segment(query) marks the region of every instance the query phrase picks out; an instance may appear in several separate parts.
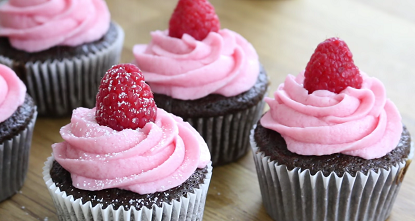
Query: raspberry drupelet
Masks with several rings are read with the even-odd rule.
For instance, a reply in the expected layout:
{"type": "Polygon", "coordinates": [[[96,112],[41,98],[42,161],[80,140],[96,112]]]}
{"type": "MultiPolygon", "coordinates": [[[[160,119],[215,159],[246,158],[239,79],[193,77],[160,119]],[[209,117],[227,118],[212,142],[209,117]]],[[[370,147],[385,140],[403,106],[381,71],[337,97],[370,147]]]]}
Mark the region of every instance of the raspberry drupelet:
{"type": "Polygon", "coordinates": [[[344,41],[338,38],[330,38],[319,44],[307,65],[304,75],[305,76],[304,83],[304,88],[307,89],[309,94],[310,94],[317,90],[328,90],[335,93],[339,93],[345,89],[348,86],[355,88],[360,89],[363,81],[358,68],[355,65],[352,56],[352,54],[347,45],[344,41]]]}
{"type": "Polygon", "coordinates": [[[169,24],[169,37],[182,38],[183,34],[189,34],[197,40],[201,40],[205,39],[207,35],[211,32],[218,32],[220,29],[220,24],[219,19],[215,12],[214,7],[206,0],[179,0],[179,1],[171,17],[169,24]]]}
{"type": "Polygon", "coordinates": [[[129,128],[131,129],[142,128],[149,122],[154,122],[156,117],[157,109],[154,101],[153,94],[149,86],[145,83],[144,78],[139,68],[132,64],[120,64],[114,66],[107,71],[101,82],[96,99],[96,120],[98,124],[107,126],[119,131],[129,128]]]}

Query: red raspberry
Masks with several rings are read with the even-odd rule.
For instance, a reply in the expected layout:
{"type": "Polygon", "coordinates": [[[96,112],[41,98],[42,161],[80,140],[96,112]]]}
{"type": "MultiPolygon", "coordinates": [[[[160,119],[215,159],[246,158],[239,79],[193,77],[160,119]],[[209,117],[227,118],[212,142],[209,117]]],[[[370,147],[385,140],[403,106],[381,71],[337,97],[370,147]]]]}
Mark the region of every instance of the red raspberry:
{"type": "Polygon", "coordinates": [[[360,90],[363,81],[358,68],[355,65],[350,51],[346,43],[342,40],[338,38],[330,38],[319,44],[307,65],[305,72],[304,87],[308,92],[310,94],[316,90],[328,90],[335,93],[339,93],[349,86],[360,90]]]}
{"type": "Polygon", "coordinates": [[[154,122],[156,118],[157,108],[154,101],[153,94],[149,86],[145,83],[144,78],[139,68],[132,64],[120,64],[114,66],[107,71],[101,82],[96,98],[96,121],[101,125],[110,127],[115,130],[120,131],[124,129],[131,128],[129,129],[143,128],[147,122],[154,122]]]}
{"type": "Polygon", "coordinates": [[[173,13],[169,23],[169,36],[177,38],[182,38],[182,35],[186,33],[190,35],[199,41],[205,39],[210,32],[218,32],[220,28],[220,24],[219,19],[215,12],[214,7],[206,0],[179,0],[179,1],[173,13]]]}

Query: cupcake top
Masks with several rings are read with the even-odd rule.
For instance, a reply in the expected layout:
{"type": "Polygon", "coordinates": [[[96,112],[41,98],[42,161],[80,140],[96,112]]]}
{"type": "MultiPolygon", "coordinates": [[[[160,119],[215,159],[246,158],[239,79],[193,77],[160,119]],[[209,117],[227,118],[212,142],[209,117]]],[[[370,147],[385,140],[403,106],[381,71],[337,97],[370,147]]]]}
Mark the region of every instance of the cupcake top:
{"type": "Polygon", "coordinates": [[[33,0],[29,1],[25,0],[10,0],[0,6],[0,36],[5,36],[9,38],[11,45],[17,49],[29,52],[38,52],[58,45],[75,46],[100,39],[107,32],[110,22],[110,14],[105,2],[106,1],[100,0],[33,0]]]}
{"type": "Polygon", "coordinates": [[[110,69],[104,77],[100,89],[97,96],[97,108],[91,109],[81,108],[75,109],[71,119],[71,123],[61,128],[60,132],[65,142],[52,145],[53,153],[57,162],[71,174],[73,185],[79,189],[92,190],[99,190],[111,188],[120,188],[143,194],[165,191],[181,184],[189,178],[196,169],[205,167],[210,162],[210,154],[206,144],[197,131],[180,118],[155,107],[151,92],[142,79],[140,71],[132,65],[118,65],[110,69]]]}
{"type": "Polygon", "coordinates": [[[341,153],[366,159],[372,159],[384,156],[396,147],[399,142],[402,130],[401,116],[393,103],[387,99],[384,86],[378,79],[368,76],[362,72],[354,65],[351,52],[343,41],[337,38],[331,38],[320,44],[315,51],[305,70],[296,77],[289,75],[274,93],[274,99],[266,98],[266,102],[270,105],[270,109],[260,120],[262,126],[280,133],[286,142],[288,150],[299,155],[329,155],[335,153],[341,153]]]}
{"type": "Polygon", "coordinates": [[[23,82],[19,79],[13,70],[8,67],[4,65],[0,64],[0,123],[3,122],[11,116],[17,109],[20,106],[24,103],[26,92],[26,87],[23,82]]]}
{"type": "Polygon", "coordinates": [[[240,35],[230,30],[224,29],[220,30],[219,20],[212,5],[206,0],[180,0],[171,18],[168,31],[156,31],[151,33],[152,39],[149,45],[135,45],[133,49],[135,60],[155,93],[164,94],[177,99],[188,100],[195,100],[211,94],[219,94],[227,97],[234,96],[246,91],[254,85],[258,76],[260,68],[257,53],[251,44],[240,35]]]}

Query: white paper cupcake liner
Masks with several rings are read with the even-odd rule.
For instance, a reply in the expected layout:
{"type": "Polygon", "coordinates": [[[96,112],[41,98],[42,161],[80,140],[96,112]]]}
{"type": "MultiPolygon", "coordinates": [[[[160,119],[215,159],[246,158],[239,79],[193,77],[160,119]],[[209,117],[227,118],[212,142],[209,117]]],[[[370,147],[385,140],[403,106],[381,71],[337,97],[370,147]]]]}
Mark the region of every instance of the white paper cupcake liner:
{"type": "Polygon", "coordinates": [[[265,102],[262,100],[258,103],[250,108],[233,113],[221,116],[201,118],[184,118],[184,121],[188,122],[199,132],[206,142],[211,154],[212,165],[215,166],[221,165],[235,161],[246,154],[249,149],[249,137],[250,131],[255,123],[258,121],[263,112],[265,102]]]}
{"type": "Polygon", "coordinates": [[[20,190],[26,178],[28,167],[29,155],[31,146],[31,142],[34,128],[36,120],[37,114],[36,109],[31,120],[25,129],[11,139],[7,140],[0,144],[0,202],[10,197],[20,190]]]}
{"type": "Polygon", "coordinates": [[[166,203],[162,203],[161,207],[154,205],[149,209],[145,206],[138,210],[133,207],[126,211],[121,205],[117,210],[113,209],[112,205],[104,209],[102,208],[102,204],[99,204],[93,207],[90,202],[83,204],[80,199],[74,199],[72,195],[68,195],[57,187],[50,177],[50,170],[55,157],[52,156],[47,159],[43,168],[43,178],[51,195],[56,208],[58,217],[61,221],[65,220],[80,221],[86,220],[101,221],[101,220],[108,221],[110,220],[115,221],[174,221],[179,220],[200,221],[202,220],[208,188],[210,183],[212,172],[212,167],[209,163],[207,173],[203,183],[199,185],[199,189],[194,190],[194,193],[189,192],[187,195],[182,197],[178,200],[173,200],[172,204],[166,203]]]}
{"type": "MultiPolygon", "coordinates": [[[[341,178],[333,172],[328,176],[324,176],[321,171],[311,176],[309,169],[301,171],[300,167],[289,171],[285,165],[278,165],[278,162],[270,160],[270,157],[261,152],[254,141],[252,130],[250,139],[264,207],[273,220],[318,221],[385,221],[389,216],[401,184],[405,171],[409,165],[409,157],[397,165],[393,166],[388,170],[383,169],[379,169],[378,172],[371,171],[366,175],[358,171],[355,177],[346,172],[341,178]]],[[[413,144],[410,151],[413,153],[413,144]]]]}
{"type": "MultiPolygon", "coordinates": [[[[73,109],[81,106],[91,108],[95,106],[95,99],[101,79],[109,68],[119,62],[124,39],[124,33],[121,27],[114,23],[117,30],[117,38],[114,42],[106,48],[96,52],[69,59],[40,61],[34,62],[26,62],[25,67],[26,78],[25,83],[29,93],[36,103],[38,110],[40,116],[63,116],[70,115],[73,109]]],[[[4,64],[12,68],[14,62],[9,58],[0,55],[0,63],[4,64]]]]}

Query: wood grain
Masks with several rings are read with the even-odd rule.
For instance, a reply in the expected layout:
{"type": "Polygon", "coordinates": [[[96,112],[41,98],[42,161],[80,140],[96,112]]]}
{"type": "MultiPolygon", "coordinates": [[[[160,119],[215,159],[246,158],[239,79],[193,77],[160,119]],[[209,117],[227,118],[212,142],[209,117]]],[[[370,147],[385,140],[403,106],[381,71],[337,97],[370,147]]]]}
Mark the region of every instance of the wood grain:
{"type": "MultiPolygon", "coordinates": [[[[296,74],[303,70],[317,44],[328,37],[337,36],[345,40],[353,52],[356,65],[366,73],[383,81],[387,90],[387,95],[397,106],[401,113],[404,122],[411,133],[415,135],[415,105],[413,101],[415,81],[415,17],[414,13],[415,3],[409,0],[390,1],[386,0],[341,0],[337,1],[321,0],[306,1],[238,0],[211,0],[221,20],[221,26],[238,32],[254,45],[271,79],[270,95],[288,74],[296,74]]],[[[214,168],[212,181],[207,198],[204,220],[271,220],[262,205],[252,154],[248,153],[245,157],[235,163],[220,167],[214,168]]],[[[62,140],[59,134],[60,127],[68,123],[70,119],[37,119],[31,152],[27,179],[23,188],[16,195],[0,204],[0,220],[57,220],[54,207],[42,178],[43,163],[51,153],[51,144],[62,140]]],[[[107,0],[113,19],[125,28],[126,37],[122,57],[122,62],[129,62],[133,60],[132,49],[134,44],[150,42],[150,31],[166,29],[170,15],[177,1],[159,0],[107,0]]],[[[413,165],[408,171],[395,204],[389,221],[415,220],[415,169],[413,165]]]]}

